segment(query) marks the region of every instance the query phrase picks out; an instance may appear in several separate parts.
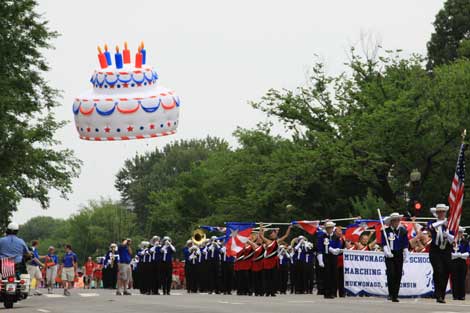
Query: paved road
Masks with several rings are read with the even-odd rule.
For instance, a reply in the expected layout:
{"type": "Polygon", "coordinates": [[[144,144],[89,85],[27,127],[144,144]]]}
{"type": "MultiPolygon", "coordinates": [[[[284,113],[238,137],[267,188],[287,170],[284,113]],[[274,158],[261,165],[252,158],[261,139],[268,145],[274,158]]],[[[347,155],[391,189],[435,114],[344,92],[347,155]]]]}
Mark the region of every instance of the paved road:
{"type": "MultiPolygon", "coordinates": [[[[72,313],[97,313],[101,312],[124,313],[205,313],[271,313],[284,312],[289,313],[336,312],[386,313],[409,312],[418,313],[422,312],[433,313],[470,312],[470,300],[462,301],[456,301],[448,300],[447,304],[438,304],[431,300],[425,299],[405,299],[396,304],[381,298],[351,298],[327,300],[315,295],[288,295],[273,297],[259,297],[210,295],[206,294],[196,295],[174,291],[171,296],[144,296],[136,294],[132,296],[115,296],[113,292],[105,290],[96,291],[72,290],[72,297],[65,297],[60,294],[37,296],[32,297],[15,305],[14,313],[59,313],[63,312],[72,313]]],[[[0,312],[7,312],[1,308],[0,312]]]]}

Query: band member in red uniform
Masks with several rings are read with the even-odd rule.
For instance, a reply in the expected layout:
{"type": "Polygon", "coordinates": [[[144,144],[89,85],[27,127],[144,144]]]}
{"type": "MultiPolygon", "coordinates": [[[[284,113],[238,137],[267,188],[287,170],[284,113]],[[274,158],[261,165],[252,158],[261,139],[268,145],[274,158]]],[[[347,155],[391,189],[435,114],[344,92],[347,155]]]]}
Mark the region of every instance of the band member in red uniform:
{"type": "Polygon", "coordinates": [[[256,238],[256,242],[248,241],[254,250],[253,260],[252,265],[251,272],[253,284],[253,289],[255,296],[260,296],[264,295],[263,274],[263,266],[264,254],[265,248],[264,250],[263,242],[261,238],[255,234],[256,238]]]}
{"type": "Polygon", "coordinates": [[[240,295],[252,295],[252,282],[251,271],[254,253],[254,249],[247,243],[243,250],[243,258],[240,262],[239,266],[240,268],[241,286],[240,295]]]}
{"type": "Polygon", "coordinates": [[[265,244],[265,248],[263,264],[264,271],[265,291],[266,296],[276,296],[276,292],[278,289],[277,269],[278,265],[278,251],[279,241],[283,241],[289,236],[292,226],[293,225],[289,225],[286,232],[282,237],[278,238],[279,229],[273,230],[268,235],[269,239],[264,236],[265,231],[262,224],[260,226],[259,235],[265,244]]]}
{"type": "Polygon", "coordinates": [[[234,261],[234,271],[236,287],[237,291],[237,295],[242,295],[243,284],[242,283],[242,276],[241,265],[244,258],[244,249],[241,249],[236,255],[234,261]]]}

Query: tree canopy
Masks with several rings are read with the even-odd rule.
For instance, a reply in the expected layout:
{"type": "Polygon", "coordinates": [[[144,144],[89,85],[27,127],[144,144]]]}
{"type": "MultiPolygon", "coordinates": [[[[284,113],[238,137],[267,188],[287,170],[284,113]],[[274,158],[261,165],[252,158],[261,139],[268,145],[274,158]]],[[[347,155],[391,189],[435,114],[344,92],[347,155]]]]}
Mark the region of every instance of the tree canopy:
{"type": "Polygon", "coordinates": [[[70,150],[57,148],[58,141],[54,139],[54,134],[64,123],[55,119],[52,109],[58,105],[57,99],[58,91],[51,87],[42,75],[49,68],[41,52],[51,47],[49,42],[58,35],[50,30],[46,21],[35,12],[36,0],[16,0],[14,1],[1,1],[0,6],[0,169],[0,225],[5,225],[12,212],[16,210],[19,201],[24,197],[39,201],[43,208],[49,207],[49,189],[59,190],[64,195],[71,191],[71,179],[78,174],[80,162],[74,158],[70,150]]]}

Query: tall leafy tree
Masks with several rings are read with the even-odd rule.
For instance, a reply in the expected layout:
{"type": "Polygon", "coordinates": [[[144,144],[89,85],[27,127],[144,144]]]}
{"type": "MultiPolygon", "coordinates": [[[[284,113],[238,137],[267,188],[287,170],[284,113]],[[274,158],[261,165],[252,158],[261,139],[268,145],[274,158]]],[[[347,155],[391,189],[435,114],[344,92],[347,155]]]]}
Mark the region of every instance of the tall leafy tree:
{"type": "Polygon", "coordinates": [[[56,37],[57,33],[50,30],[45,20],[35,12],[37,2],[33,0],[0,1],[0,169],[0,225],[4,225],[22,198],[30,198],[38,201],[44,209],[49,205],[49,189],[57,189],[65,196],[71,189],[71,179],[78,175],[80,163],[73,156],[71,151],[57,148],[58,143],[54,138],[54,134],[64,123],[55,119],[51,109],[58,105],[57,98],[58,92],[50,86],[43,75],[49,68],[42,54],[43,49],[51,48],[50,40],[56,37]]]}
{"type": "Polygon", "coordinates": [[[428,55],[428,68],[432,68],[435,66],[448,63],[463,55],[468,57],[468,49],[458,51],[463,42],[470,39],[470,2],[467,0],[447,0],[444,4],[444,8],[442,8],[436,16],[434,23],[435,31],[431,36],[431,38],[427,45],[428,55]]]}
{"type": "Polygon", "coordinates": [[[191,170],[192,166],[206,159],[212,151],[227,150],[228,146],[227,142],[218,138],[209,137],[199,140],[182,140],[167,145],[161,150],[157,150],[143,155],[139,155],[125,162],[124,167],[118,172],[115,184],[116,188],[120,191],[123,201],[130,205],[133,210],[137,215],[140,227],[144,229],[148,232],[151,226],[146,223],[149,216],[148,202],[149,194],[153,192],[157,193],[173,185],[180,174],[191,170]]]}
{"type": "Polygon", "coordinates": [[[423,173],[419,185],[420,195],[426,206],[445,201],[453,173],[461,132],[470,117],[470,91],[469,77],[470,61],[463,60],[436,68],[432,77],[423,66],[423,58],[416,56],[404,60],[399,54],[387,53],[376,59],[363,59],[353,52],[347,73],[334,77],[326,75],[323,70],[323,64],[318,64],[314,67],[309,84],[294,91],[282,91],[272,90],[254,106],[277,118],[293,131],[295,140],[303,142],[319,153],[325,162],[325,170],[329,168],[333,177],[344,175],[350,176],[363,183],[387,204],[389,210],[404,209],[410,172],[416,167],[423,173]]]}

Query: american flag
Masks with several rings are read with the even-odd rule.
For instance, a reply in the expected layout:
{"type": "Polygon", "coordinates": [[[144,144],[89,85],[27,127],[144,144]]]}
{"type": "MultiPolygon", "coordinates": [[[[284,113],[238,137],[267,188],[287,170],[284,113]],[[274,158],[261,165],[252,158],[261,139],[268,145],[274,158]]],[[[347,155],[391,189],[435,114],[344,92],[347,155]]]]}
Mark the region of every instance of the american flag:
{"type": "Polygon", "coordinates": [[[11,258],[2,258],[0,263],[1,269],[1,274],[2,278],[7,278],[13,276],[15,276],[15,264],[13,259],[11,258]]]}
{"type": "Polygon", "coordinates": [[[449,230],[455,232],[453,233],[457,235],[462,213],[462,208],[464,193],[465,167],[465,158],[464,153],[466,146],[465,144],[461,144],[460,150],[456,168],[456,171],[452,181],[452,185],[450,191],[448,199],[450,207],[450,212],[448,220],[448,226],[449,230]]]}

